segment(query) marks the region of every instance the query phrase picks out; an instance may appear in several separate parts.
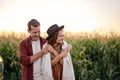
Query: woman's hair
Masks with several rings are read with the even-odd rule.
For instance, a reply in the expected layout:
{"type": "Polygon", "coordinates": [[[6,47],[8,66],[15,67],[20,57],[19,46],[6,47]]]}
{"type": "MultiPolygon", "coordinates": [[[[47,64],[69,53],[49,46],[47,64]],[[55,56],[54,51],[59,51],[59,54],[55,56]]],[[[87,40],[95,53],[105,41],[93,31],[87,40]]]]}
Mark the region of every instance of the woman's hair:
{"type": "Polygon", "coordinates": [[[52,45],[54,47],[55,42],[56,44],[57,36],[59,31],[57,31],[52,35],[51,36],[48,40],[48,44],[52,45]]]}

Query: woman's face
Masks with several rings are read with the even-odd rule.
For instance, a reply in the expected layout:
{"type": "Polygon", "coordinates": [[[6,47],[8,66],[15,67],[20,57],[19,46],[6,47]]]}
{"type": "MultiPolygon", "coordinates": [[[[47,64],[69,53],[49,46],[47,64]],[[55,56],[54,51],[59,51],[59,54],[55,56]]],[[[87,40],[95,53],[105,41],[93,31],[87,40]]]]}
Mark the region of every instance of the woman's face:
{"type": "Polygon", "coordinates": [[[64,39],[63,29],[62,31],[61,29],[58,33],[56,41],[56,43],[62,44],[64,39]]]}

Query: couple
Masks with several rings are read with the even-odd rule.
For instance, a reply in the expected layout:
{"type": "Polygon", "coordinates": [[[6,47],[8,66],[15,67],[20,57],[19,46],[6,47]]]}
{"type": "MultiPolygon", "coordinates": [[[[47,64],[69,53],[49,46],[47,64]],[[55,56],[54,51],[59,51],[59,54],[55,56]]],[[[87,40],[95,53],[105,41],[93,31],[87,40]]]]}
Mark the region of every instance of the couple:
{"type": "Polygon", "coordinates": [[[20,61],[22,64],[22,80],[75,80],[73,67],[71,58],[70,53],[71,45],[67,44],[64,40],[64,36],[63,31],[64,26],[60,26],[60,27],[56,24],[53,25],[49,27],[47,31],[48,37],[45,39],[40,36],[40,23],[35,19],[31,19],[28,23],[28,31],[30,34],[30,36],[20,42],[19,49],[20,57],[20,61]]]}

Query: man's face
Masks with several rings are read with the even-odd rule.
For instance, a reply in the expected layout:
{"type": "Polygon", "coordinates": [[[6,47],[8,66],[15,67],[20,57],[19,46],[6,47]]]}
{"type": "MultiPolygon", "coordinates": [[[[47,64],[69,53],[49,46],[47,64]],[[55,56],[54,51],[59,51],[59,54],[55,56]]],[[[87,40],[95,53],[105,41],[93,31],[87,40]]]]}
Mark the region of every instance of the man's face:
{"type": "Polygon", "coordinates": [[[31,26],[31,30],[28,30],[28,31],[30,34],[33,41],[35,41],[39,39],[40,33],[40,26],[37,27],[31,26]]]}
{"type": "Polygon", "coordinates": [[[58,33],[56,43],[58,43],[62,44],[64,39],[63,29],[62,31],[61,29],[58,33]]]}

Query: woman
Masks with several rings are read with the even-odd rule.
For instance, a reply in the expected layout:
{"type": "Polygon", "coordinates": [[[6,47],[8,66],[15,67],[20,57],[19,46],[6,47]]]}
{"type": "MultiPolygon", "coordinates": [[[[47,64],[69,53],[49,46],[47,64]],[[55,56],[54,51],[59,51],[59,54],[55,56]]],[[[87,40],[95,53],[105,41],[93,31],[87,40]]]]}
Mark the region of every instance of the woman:
{"type": "Polygon", "coordinates": [[[46,65],[43,65],[43,75],[49,77],[47,76],[51,77],[46,79],[47,80],[52,80],[50,79],[59,80],[75,80],[74,75],[73,67],[70,55],[70,52],[69,54],[71,47],[71,45],[69,45],[64,41],[64,37],[63,30],[64,26],[60,26],[60,28],[57,24],[53,24],[55,25],[50,26],[47,31],[48,37],[46,38],[47,40],[47,44],[46,42],[45,47],[48,49],[49,53],[47,55],[43,56],[43,61],[48,61],[43,63],[46,63],[46,65]],[[47,67],[50,66],[49,68],[47,67]]]}

